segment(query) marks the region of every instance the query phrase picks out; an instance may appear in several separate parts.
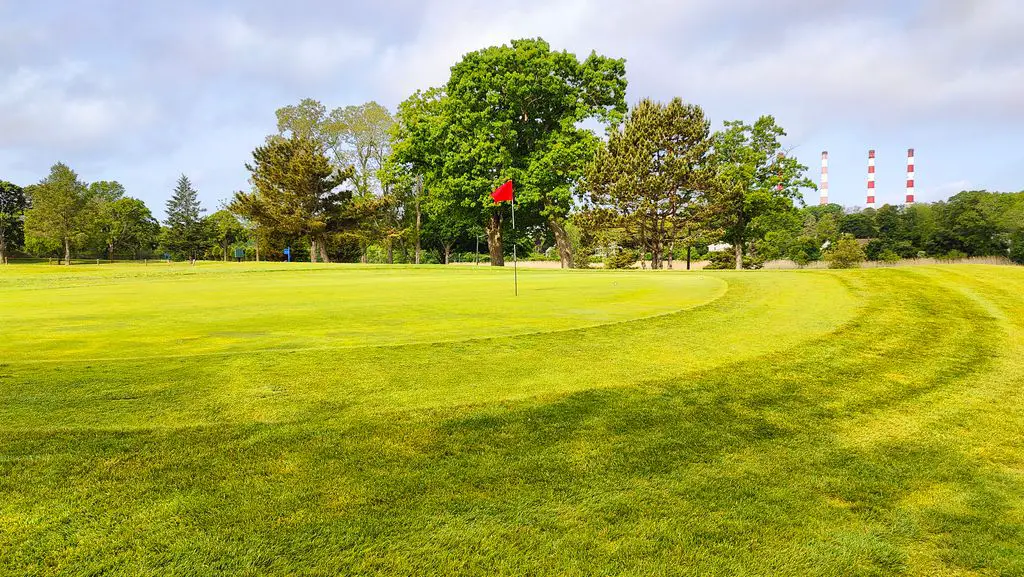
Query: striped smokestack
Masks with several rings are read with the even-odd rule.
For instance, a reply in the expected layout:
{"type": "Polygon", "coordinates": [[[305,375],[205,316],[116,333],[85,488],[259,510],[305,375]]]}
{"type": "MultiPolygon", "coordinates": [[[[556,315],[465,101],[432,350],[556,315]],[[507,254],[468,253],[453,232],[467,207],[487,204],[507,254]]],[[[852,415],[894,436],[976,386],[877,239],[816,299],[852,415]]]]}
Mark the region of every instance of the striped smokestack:
{"type": "Polygon", "coordinates": [[[875,208],[876,197],[875,194],[875,150],[871,149],[868,153],[867,201],[867,208],[875,208]]]}
{"type": "Polygon", "coordinates": [[[907,156],[907,171],[906,194],[906,204],[909,205],[915,203],[915,186],[914,182],[915,178],[915,169],[914,148],[909,148],[907,156]]]}
{"type": "Polygon", "coordinates": [[[821,166],[820,189],[820,205],[826,205],[829,203],[828,194],[829,185],[828,176],[828,151],[823,151],[821,155],[821,166]]]}

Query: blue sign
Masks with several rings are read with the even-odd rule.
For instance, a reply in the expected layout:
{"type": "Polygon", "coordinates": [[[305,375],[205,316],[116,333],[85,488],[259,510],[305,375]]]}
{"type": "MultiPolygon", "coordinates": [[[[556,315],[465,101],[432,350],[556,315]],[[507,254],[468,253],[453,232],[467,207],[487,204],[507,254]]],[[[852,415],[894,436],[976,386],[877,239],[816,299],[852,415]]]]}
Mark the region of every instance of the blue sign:
{"type": "Polygon", "coordinates": [[[291,251],[290,247],[284,249],[284,253],[287,257],[288,262],[291,262],[291,251]]]}

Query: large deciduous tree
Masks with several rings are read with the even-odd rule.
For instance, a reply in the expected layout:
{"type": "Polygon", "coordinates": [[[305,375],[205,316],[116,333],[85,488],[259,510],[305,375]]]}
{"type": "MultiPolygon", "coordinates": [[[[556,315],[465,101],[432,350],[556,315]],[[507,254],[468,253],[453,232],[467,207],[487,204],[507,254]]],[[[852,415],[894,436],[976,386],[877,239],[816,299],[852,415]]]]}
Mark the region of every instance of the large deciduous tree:
{"type": "Polygon", "coordinates": [[[211,232],[212,237],[221,251],[223,261],[227,261],[229,257],[228,253],[231,245],[245,240],[247,236],[247,232],[245,228],[235,215],[227,209],[222,209],[210,215],[207,219],[211,232]]]}
{"type": "Polygon", "coordinates": [[[352,167],[351,180],[359,213],[365,216],[358,227],[345,233],[359,246],[364,262],[368,245],[379,242],[384,245],[388,255],[388,263],[393,260],[394,242],[405,237],[406,229],[404,221],[405,196],[392,198],[392,181],[382,177],[381,171],[391,151],[391,128],[395,120],[386,107],[372,101],[363,104],[330,110],[318,101],[306,98],[297,105],[281,108],[277,112],[279,134],[268,138],[268,142],[292,136],[306,137],[314,142],[340,171],[352,167]]]}
{"type": "Polygon", "coordinates": [[[735,268],[742,269],[744,246],[752,240],[751,223],[757,218],[775,212],[787,212],[793,209],[794,201],[802,198],[800,188],[816,188],[813,182],[803,175],[807,168],[793,156],[786,154],[779,140],[785,133],[772,116],[762,116],[752,126],[740,121],[726,121],[724,130],[715,133],[713,159],[717,172],[716,194],[713,200],[719,225],[726,241],[732,244],[735,255],[735,268]]]}
{"type": "Polygon", "coordinates": [[[24,213],[27,207],[26,196],[22,188],[9,182],[0,181],[0,264],[7,264],[8,256],[10,251],[21,246],[24,240],[24,213]]]}
{"type": "Polygon", "coordinates": [[[210,233],[202,214],[205,210],[198,199],[198,193],[186,175],[181,174],[172,196],[166,203],[166,228],[164,232],[163,244],[173,254],[192,261],[199,259],[210,245],[210,233]]]}
{"type": "Polygon", "coordinates": [[[126,191],[123,185],[116,181],[98,181],[89,184],[88,189],[90,195],[95,201],[102,202],[112,202],[122,198],[126,195],[126,191]]]}
{"type": "Polygon", "coordinates": [[[676,239],[700,227],[700,208],[711,186],[712,172],[709,167],[710,125],[700,107],[675,98],[667,105],[644,99],[630,112],[623,126],[611,132],[607,144],[599,149],[587,173],[586,183],[593,209],[606,215],[605,224],[621,229],[631,242],[650,253],[652,269],[660,268],[666,254],[676,239]]]}
{"type": "Polygon", "coordinates": [[[493,203],[488,193],[507,179],[515,180],[516,201],[524,226],[544,221],[554,233],[563,266],[571,266],[573,253],[563,224],[572,206],[573,193],[598,142],[595,133],[580,126],[585,120],[614,124],[626,110],[624,96],[626,85],[624,61],[592,54],[581,62],[573,53],[552,51],[547,41],[531,39],[469,53],[452,68],[451,77],[443,89],[415,95],[400,114],[400,121],[409,124],[399,130],[399,139],[429,139],[425,142],[395,146],[401,163],[429,162],[427,189],[451,210],[486,226],[492,265],[504,265],[502,231],[505,211],[493,203]]]}
{"type": "Polygon", "coordinates": [[[352,182],[359,211],[364,217],[353,233],[361,253],[361,260],[366,261],[366,250],[371,243],[382,243],[386,253],[386,263],[393,264],[395,244],[404,240],[410,227],[407,219],[411,196],[410,181],[387,174],[386,165],[391,153],[394,118],[384,106],[372,101],[361,105],[335,109],[330,116],[330,121],[338,139],[335,148],[336,156],[342,166],[351,166],[353,170],[352,182]]]}
{"type": "Polygon", "coordinates": [[[89,212],[92,207],[87,187],[73,170],[63,163],[57,163],[51,169],[50,174],[39,183],[31,188],[31,208],[27,211],[25,223],[26,233],[52,245],[63,247],[63,263],[70,265],[71,247],[82,238],[90,222],[89,212]]]}
{"type": "Polygon", "coordinates": [[[136,258],[143,248],[151,248],[156,241],[159,234],[159,224],[143,201],[129,197],[121,197],[113,201],[100,201],[96,223],[96,227],[105,245],[108,259],[113,260],[116,250],[131,249],[136,258]]]}
{"type": "Polygon", "coordinates": [[[277,125],[279,134],[268,137],[268,142],[293,137],[298,137],[308,139],[314,143],[321,153],[327,153],[332,151],[337,147],[338,139],[336,127],[330,120],[330,115],[327,108],[317,100],[307,98],[302,100],[296,105],[285,106],[276,111],[277,125]]]}
{"type": "Polygon", "coordinates": [[[391,129],[395,119],[387,109],[373,100],[361,105],[338,108],[331,112],[329,122],[330,132],[335,135],[335,150],[340,166],[354,166],[353,186],[357,195],[388,194],[388,182],[381,179],[379,174],[391,152],[391,129]]]}
{"type": "Polygon", "coordinates": [[[443,108],[444,90],[435,88],[427,91],[418,91],[400,105],[396,114],[396,120],[392,127],[392,151],[381,171],[394,190],[406,190],[405,201],[412,210],[407,212],[414,221],[411,226],[415,243],[416,263],[421,262],[422,236],[428,236],[450,252],[454,240],[441,240],[451,238],[450,231],[474,226],[472,212],[453,208],[445,197],[437,192],[442,182],[445,149],[446,119],[443,108]],[[436,217],[445,221],[434,226],[430,225],[429,220],[436,217]],[[428,222],[424,224],[424,216],[428,222]]]}
{"type": "Polygon", "coordinates": [[[253,163],[246,165],[251,174],[253,189],[251,193],[237,192],[228,209],[256,223],[270,234],[278,233],[308,239],[310,246],[310,258],[313,263],[319,260],[329,262],[326,243],[329,235],[339,231],[346,218],[345,212],[351,201],[351,191],[337,189],[353,177],[353,168],[340,170],[332,164],[317,142],[309,137],[293,135],[289,138],[274,139],[253,151],[253,163]]]}

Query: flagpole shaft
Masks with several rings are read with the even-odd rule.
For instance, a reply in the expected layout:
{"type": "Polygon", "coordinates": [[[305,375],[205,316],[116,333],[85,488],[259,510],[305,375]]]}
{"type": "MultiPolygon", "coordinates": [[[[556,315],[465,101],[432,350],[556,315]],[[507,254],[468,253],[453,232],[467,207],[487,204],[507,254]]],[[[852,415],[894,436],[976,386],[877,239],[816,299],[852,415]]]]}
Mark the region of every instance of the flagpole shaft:
{"type": "Polygon", "coordinates": [[[514,292],[515,296],[518,296],[517,261],[517,249],[515,241],[515,206],[514,195],[513,193],[512,202],[512,227],[513,233],[512,237],[513,245],[514,271],[514,292]]]}

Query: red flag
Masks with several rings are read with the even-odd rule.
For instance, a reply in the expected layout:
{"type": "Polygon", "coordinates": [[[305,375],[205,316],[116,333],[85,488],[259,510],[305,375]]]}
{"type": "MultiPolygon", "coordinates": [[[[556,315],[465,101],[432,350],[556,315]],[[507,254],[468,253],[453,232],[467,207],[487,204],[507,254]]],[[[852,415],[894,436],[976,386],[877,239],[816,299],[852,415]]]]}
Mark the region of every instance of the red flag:
{"type": "Polygon", "coordinates": [[[513,201],[513,184],[511,180],[498,187],[491,195],[494,201],[498,203],[505,201],[513,201]]]}

